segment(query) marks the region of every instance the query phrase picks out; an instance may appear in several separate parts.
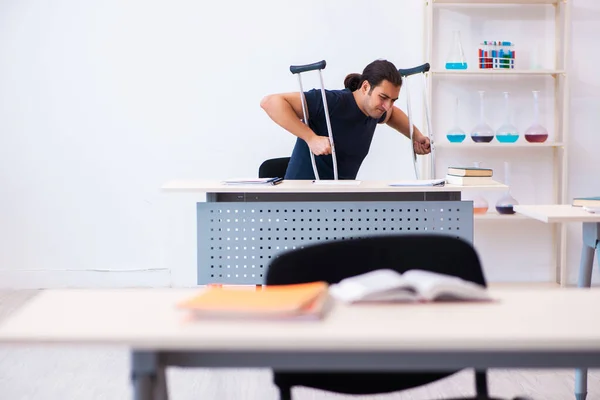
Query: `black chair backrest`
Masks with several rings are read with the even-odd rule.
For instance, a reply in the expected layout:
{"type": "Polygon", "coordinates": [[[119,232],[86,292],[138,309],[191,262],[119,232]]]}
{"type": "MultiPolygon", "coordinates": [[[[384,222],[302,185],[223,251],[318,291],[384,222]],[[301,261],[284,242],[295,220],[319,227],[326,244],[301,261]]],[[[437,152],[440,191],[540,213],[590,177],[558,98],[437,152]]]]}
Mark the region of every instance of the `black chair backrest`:
{"type": "Polygon", "coordinates": [[[267,160],[262,163],[259,168],[259,178],[279,177],[283,178],[285,175],[289,161],[290,161],[290,157],[284,157],[280,158],[276,158],[267,160]]]}
{"type": "MultiPolygon", "coordinates": [[[[419,269],[451,275],[486,286],[485,280],[478,256],[472,246],[465,241],[452,236],[436,234],[394,234],[319,243],[282,253],[272,260],[267,271],[265,283],[271,285],[302,283],[324,280],[331,284],[336,283],[345,278],[378,269],[388,268],[402,273],[411,269],[419,269]]],[[[420,386],[446,377],[457,371],[431,372],[389,372],[357,371],[351,372],[281,371],[273,370],[273,379],[280,391],[280,400],[291,400],[291,388],[295,386],[303,386],[350,394],[363,394],[386,393],[420,386]]],[[[478,385],[477,399],[489,398],[485,387],[479,387],[479,381],[486,382],[486,372],[476,374],[478,385]]]]}
{"type": "Polygon", "coordinates": [[[443,234],[397,234],[373,236],[320,243],[282,253],[272,260],[268,268],[265,283],[269,285],[304,283],[323,280],[331,284],[336,283],[345,278],[361,274],[378,269],[391,269],[402,273],[411,269],[420,269],[454,276],[486,286],[486,282],[478,255],[472,245],[462,239],[443,234]]]}

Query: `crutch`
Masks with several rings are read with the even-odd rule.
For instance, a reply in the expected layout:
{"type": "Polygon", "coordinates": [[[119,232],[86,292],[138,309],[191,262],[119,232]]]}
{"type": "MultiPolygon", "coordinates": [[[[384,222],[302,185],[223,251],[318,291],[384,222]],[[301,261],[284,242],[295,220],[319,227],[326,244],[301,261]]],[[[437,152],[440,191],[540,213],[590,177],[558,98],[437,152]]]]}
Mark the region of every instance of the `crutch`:
{"type": "MultiPolygon", "coordinates": [[[[431,179],[435,179],[435,152],[433,132],[431,125],[431,120],[429,107],[429,103],[427,97],[427,82],[424,74],[430,70],[430,66],[429,62],[413,68],[405,69],[399,69],[399,72],[403,78],[416,74],[421,74],[423,81],[425,108],[427,131],[426,135],[430,138],[430,146],[431,150],[430,155],[430,159],[431,179]]],[[[411,109],[410,92],[408,83],[406,83],[407,103],[407,113],[409,121],[409,128],[414,168],[416,179],[420,179],[417,164],[417,155],[414,149],[413,138],[414,131],[413,126],[411,109]]]]}
{"type": "MultiPolygon", "coordinates": [[[[292,74],[297,74],[300,88],[300,95],[304,119],[304,123],[308,126],[308,112],[305,100],[301,77],[301,73],[316,70],[320,71],[319,72],[321,87],[321,92],[323,101],[326,123],[328,131],[329,142],[330,142],[333,167],[334,176],[334,180],[338,180],[338,176],[337,163],[333,137],[332,132],[327,103],[322,71],[326,66],[326,61],[322,59],[322,61],[306,65],[290,66],[290,70],[292,74]]],[[[320,180],[313,153],[309,150],[313,169],[316,180],[320,180]]]]}

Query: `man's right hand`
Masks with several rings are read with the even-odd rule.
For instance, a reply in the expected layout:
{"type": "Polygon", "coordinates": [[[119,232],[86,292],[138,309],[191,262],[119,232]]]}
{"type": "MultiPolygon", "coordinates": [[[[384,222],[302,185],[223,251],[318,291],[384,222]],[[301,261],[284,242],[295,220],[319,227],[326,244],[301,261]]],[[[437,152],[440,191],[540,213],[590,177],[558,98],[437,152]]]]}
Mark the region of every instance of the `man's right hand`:
{"type": "Polygon", "coordinates": [[[321,155],[326,155],[331,154],[331,147],[329,137],[315,135],[314,137],[310,139],[307,143],[312,153],[318,156],[321,155]]]}

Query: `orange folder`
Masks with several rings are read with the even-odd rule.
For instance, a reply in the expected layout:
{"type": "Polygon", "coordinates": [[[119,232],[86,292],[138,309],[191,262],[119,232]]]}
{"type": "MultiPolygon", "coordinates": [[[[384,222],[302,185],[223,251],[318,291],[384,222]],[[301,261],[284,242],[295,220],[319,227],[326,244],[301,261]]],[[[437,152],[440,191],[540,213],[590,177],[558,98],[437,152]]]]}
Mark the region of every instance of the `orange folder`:
{"type": "Polygon", "coordinates": [[[253,316],[286,317],[314,315],[321,314],[328,297],[328,284],[324,282],[314,282],[302,284],[266,286],[259,290],[250,290],[246,288],[232,287],[208,287],[197,295],[181,302],[177,306],[182,309],[188,310],[199,316],[253,316]]]}

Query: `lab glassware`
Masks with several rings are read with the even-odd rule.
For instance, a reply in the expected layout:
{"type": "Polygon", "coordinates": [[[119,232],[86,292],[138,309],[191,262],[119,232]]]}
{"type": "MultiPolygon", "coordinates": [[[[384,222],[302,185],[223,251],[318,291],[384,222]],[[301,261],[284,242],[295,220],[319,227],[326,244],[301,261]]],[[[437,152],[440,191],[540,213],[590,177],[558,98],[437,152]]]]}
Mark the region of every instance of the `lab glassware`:
{"type": "Polygon", "coordinates": [[[503,92],[505,101],[505,122],[500,126],[496,132],[496,138],[498,142],[505,143],[513,143],[517,141],[519,137],[518,129],[510,122],[509,92],[503,92]]]}
{"type": "Polygon", "coordinates": [[[479,91],[480,101],[480,113],[479,122],[473,129],[471,133],[471,138],[474,142],[479,143],[487,143],[492,141],[494,137],[494,132],[492,128],[485,122],[485,118],[484,95],[485,91],[479,91]]]}

